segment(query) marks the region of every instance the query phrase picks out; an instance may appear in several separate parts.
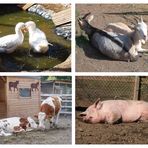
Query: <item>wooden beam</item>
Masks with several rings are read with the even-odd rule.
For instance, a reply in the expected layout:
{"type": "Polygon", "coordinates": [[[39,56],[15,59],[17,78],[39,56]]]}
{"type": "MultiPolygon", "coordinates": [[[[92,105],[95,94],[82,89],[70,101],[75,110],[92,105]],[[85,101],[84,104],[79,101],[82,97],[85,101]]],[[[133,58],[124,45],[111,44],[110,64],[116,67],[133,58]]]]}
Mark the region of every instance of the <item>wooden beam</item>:
{"type": "Polygon", "coordinates": [[[2,76],[0,77],[4,83],[5,81],[6,83],[6,77],[2,76]]]}
{"type": "Polygon", "coordinates": [[[25,10],[25,11],[33,5],[35,4],[33,3],[29,3],[31,4],[26,4],[20,5],[22,4],[18,5],[18,6],[24,10],[25,10]]]}
{"type": "Polygon", "coordinates": [[[139,76],[136,76],[135,79],[134,94],[133,100],[138,100],[139,98],[139,90],[140,80],[139,76]]]}
{"type": "Polygon", "coordinates": [[[71,22],[71,8],[68,8],[68,9],[61,11],[57,13],[53,14],[52,19],[56,27],[57,26],[58,26],[71,22]]]}

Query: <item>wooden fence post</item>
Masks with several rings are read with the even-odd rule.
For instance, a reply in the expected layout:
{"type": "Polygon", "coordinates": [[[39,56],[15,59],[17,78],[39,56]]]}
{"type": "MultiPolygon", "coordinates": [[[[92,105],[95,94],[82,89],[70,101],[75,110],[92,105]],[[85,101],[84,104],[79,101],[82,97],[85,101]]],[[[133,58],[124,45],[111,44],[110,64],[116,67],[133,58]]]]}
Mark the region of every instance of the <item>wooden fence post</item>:
{"type": "Polygon", "coordinates": [[[53,93],[55,93],[55,81],[53,81],[53,93]]]}
{"type": "Polygon", "coordinates": [[[138,76],[136,76],[135,79],[134,91],[133,100],[138,100],[139,98],[139,91],[140,81],[140,77],[138,76]]]}

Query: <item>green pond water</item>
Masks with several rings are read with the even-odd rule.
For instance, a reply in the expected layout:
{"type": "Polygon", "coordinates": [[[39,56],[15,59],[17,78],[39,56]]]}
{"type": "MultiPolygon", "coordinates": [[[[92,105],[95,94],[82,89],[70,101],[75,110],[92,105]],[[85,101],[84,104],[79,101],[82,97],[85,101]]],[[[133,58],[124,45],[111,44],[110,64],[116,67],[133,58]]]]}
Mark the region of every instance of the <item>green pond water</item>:
{"type": "Polygon", "coordinates": [[[50,48],[52,48],[52,52],[49,58],[48,53],[44,54],[36,54],[32,52],[31,51],[32,57],[28,56],[28,53],[30,48],[28,40],[28,33],[24,33],[24,41],[22,45],[13,53],[9,54],[0,54],[0,71],[10,72],[23,71],[39,71],[50,70],[56,65],[62,62],[67,58],[71,51],[71,43],[63,38],[58,36],[54,33],[54,29],[55,27],[52,21],[49,21],[36,14],[31,13],[24,11],[19,10],[9,13],[8,12],[4,13],[0,12],[0,37],[10,34],[14,34],[15,25],[19,22],[26,22],[32,20],[36,23],[37,27],[41,29],[46,35],[48,41],[52,43],[55,46],[50,48]]]}

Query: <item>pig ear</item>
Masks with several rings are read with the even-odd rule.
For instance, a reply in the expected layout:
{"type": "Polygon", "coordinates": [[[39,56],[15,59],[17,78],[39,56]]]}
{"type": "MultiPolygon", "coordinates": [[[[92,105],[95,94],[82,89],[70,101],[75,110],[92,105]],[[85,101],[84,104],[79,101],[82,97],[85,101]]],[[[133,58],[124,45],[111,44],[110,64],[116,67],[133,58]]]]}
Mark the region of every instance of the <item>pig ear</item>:
{"type": "Polygon", "coordinates": [[[100,98],[98,98],[95,102],[94,104],[95,106],[96,107],[100,101],[100,98]]]}
{"type": "Polygon", "coordinates": [[[95,108],[100,109],[102,106],[102,104],[99,97],[95,103],[94,102],[95,108]]]}
{"type": "Polygon", "coordinates": [[[86,116],[86,112],[83,112],[78,115],[81,117],[86,116]]]}

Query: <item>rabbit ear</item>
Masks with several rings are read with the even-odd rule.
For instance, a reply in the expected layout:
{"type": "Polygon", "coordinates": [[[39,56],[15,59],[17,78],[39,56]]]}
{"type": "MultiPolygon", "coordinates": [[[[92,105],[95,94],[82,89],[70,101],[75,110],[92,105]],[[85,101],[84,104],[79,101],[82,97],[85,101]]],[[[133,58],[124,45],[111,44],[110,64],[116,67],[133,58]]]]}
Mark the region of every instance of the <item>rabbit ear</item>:
{"type": "Polygon", "coordinates": [[[87,19],[88,21],[89,24],[93,19],[94,17],[94,15],[89,15],[87,19]]]}
{"type": "Polygon", "coordinates": [[[140,19],[141,17],[141,22],[143,22],[143,19],[141,15],[140,19]]]}
{"type": "Polygon", "coordinates": [[[86,14],[82,17],[82,19],[86,19],[87,17],[87,16],[91,15],[91,12],[90,12],[86,14]]]}
{"type": "Polygon", "coordinates": [[[78,20],[78,25],[79,23],[80,27],[83,27],[84,25],[84,20],[80,18],[76,19],[78,20]]]}
{"type": "Polygon", "coordinates": [[[89,24],[93,19],[95,17],[90,13],[92,12],[90,12],[86,14],[82,17],[83,20],[87,20],[89,24]]]}
{"type": "Polygon", "coordinates": [[[139,23],[139,19],[136,18],[135,20],[137,25],[139,23]]]}

